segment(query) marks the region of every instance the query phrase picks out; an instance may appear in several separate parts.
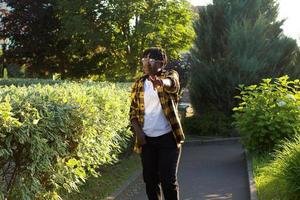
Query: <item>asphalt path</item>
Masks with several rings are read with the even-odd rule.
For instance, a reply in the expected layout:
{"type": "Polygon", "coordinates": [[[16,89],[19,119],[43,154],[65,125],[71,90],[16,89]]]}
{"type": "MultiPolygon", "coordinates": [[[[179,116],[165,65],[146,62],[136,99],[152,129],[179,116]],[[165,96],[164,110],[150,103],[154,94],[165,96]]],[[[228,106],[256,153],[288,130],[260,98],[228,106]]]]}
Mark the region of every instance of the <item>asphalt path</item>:
{"type": "MultiPolygon", "coordinates": [[[[178,179],[180,190],[180,200],[250,200],[246,161],[243,148],[238,142],[221,142],[219,143],[210,143],[187,145],[189,144],[184,144],[180,160],[178,172],[178,179]]],[[[142,176],[138,176],[140,177],[127,188],[118,199],[123,200],[147,200],[144,183],[143,184],[142,176]]]]}

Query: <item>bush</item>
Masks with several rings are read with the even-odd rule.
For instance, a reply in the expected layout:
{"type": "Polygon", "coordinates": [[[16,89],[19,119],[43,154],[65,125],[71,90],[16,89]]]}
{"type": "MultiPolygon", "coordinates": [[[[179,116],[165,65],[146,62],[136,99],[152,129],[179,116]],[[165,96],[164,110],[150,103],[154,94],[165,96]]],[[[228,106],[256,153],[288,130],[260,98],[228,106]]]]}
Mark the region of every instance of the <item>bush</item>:
{"type": "Polygon", "coordinates": [[[45,79],[30,79],[14,78],[10,78],[8,79],[0,79],[0,86],[8,86],[12,85],[19,86],[28,86],[37,84],[48,85],[52,85],[62,83],[64,82],[59,80],[45,79]]]}
{"type": "Polygon", "coordinates": [[[183,120],[183,128],[185,133],[203,136],[230,136],[232,131],[232,129],[230,126],[231,122],[229,118],[224,115],[223,113],[215,111],[212,111],[212,112],[201,115],[195,115],[191,117],[185,117],[183,120]]]}
{"type": "Polygon", "coordinates": [[[275,197],[279,200],[300,200],[300,135],[297,135],[294,139],[287,141],[280,145],[273,155],[274,159],[265,166],[258,170],[259,172],[256,178],[255,178],[258,185],[260,198],[266,200],[271,200],[275,197]]]}
{"type": "Polygon", "coordinates": [[[27,87],[6,86],[0,88],[0,199],[59,199],[58,191],[63,188],[69,191],[78,189],[78,185],[84,182],[89,175],[97,175],[96,169],[101,165],[114,162],[121,149],[127,147],[127,141],[131,134],[128,128],[129,87],[119,86],[112,84],[82,83],[62,83],[50,86],[37,84],[27,87]]]}
{"type": "Polygon", "coordinates": [[[241,95],[236,97],[241,100],[239,106],[234,108],[235,113],[234,115],[235,121],[234,123],[241,135],[242,141],[245,146],[249,151],[261,153],[261,152],[272,151],[275,145],[280,143],[281,140],[285,138],[291,138],[296,133],[300,131],[300,93],[296,90],[300,87],[299,80],[289,81],[287,76],[283,76],[272,81],[271,79],[265,79],[258,85],[252,85],[247,87],[241,86],[241,95]]]}

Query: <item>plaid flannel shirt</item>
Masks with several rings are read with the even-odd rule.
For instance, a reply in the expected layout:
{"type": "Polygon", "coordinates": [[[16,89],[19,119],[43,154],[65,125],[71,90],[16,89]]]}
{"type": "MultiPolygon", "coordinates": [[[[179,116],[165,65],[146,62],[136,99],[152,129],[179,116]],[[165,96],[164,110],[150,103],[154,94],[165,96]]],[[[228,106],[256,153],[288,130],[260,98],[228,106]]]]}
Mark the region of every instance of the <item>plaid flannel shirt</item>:
{"type": "MultiPolygon", "coordinates": [[[[172,83],[171,87],[158,87],[157,89],[158,95],[162,108],[167,120],[169,121],[172,128],[173,135],[177,143],[178,149],[184,141],[185,137],[182,128],[178,114],[178,110],[177,109],[179,97],[178,95],[180,86],[179,81],[179,77],[178,73],[174,70],[167,71],[163,69],[158,76],[158,77],[162,79],[169,78],[172,83]]],[[[147,75],[140,77],[132,86],[131,99],[131,103],[129,115],[130,115],[130,121],[135,118],[137,119],[140,126],[142,129],[144,122],[144,82],[147,77],[147,75]]],[[[137,136],[135,139],[134,151],[141,154],[141,146],[137,142],[137,136]]]]}

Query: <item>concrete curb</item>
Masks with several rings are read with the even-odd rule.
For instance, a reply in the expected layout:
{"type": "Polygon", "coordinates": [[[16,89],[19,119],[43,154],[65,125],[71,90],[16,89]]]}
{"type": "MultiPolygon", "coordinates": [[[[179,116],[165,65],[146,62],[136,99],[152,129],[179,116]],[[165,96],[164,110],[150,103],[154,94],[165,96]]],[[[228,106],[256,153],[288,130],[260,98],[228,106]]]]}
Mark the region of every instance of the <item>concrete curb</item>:
{"type": "Polygon", "coordinates": [[[238,142],[240,141],[240,137],[232,137],[230,138],[223,138],[211,139],[207,139],[193,140],[185,141],[183,145],[191,146],[205,144],[222,144],[227,143],[225,144],[238,142]]]}
{"type": "Polygon", "coordinates": [[[256,187],[253,174],[252,165],[251,157],[247,151],[245,151],[245,156],[247,163],[247,168],[249,184],[250,198],[250,200],[258,200],[257,190],[256,187]]]}

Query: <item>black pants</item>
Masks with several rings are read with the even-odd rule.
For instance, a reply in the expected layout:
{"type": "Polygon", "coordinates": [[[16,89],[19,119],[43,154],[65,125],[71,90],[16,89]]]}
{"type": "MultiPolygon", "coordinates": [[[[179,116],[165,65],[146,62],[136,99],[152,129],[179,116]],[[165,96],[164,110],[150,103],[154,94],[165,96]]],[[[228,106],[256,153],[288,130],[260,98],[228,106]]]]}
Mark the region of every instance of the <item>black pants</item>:
{"type": "Polygon", "coordinates": [[[164,135],[156,137],[146,137],[146,144],[142,146],[141,160],[143,168],[143,178],[146,185],[146,189],[147,195],[149,200],[161,200],[160,183],[162,188],[165,200],[179,200],[179,188],[177,178],[177,170],[180,156],[181,152],[181,148],[177,148],[175,140],[171,132],[164,135]]]}

